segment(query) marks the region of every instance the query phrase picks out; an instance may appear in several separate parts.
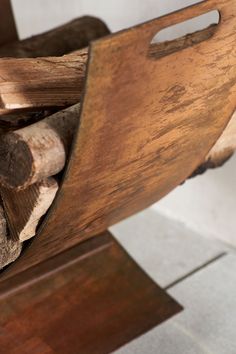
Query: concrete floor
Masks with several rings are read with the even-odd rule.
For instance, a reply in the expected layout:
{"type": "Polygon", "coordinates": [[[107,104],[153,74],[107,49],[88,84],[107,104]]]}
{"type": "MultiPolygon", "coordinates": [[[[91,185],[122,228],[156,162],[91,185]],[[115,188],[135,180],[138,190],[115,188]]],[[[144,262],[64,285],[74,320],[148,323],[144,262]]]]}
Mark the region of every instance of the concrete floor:
{"type": "Polygon", "coordinates": [[[155,354],[236,354],[236,253],[234,248],[217,241],[208,239],[189,230],[182,224],[162,216],[155,211],[149,209],[115,226],[111,230],[120,242],[151,277],[171,294],[178,302],[184,306],[185,310],[151,331],[130,343],[116,352],[118,354],[155,354]]]}

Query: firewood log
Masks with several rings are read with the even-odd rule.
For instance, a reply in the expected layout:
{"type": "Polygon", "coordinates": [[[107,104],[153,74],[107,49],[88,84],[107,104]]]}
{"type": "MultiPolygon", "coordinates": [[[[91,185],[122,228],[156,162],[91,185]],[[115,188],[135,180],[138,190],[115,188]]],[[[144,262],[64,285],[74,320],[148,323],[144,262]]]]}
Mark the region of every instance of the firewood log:
{"type": "Polygon", "coordinates": [[[63,169],[65,164],[68,151],[77,125],[79,120],[80,103],[65,110],[61,111],[34,124],[29,126],[1,136],[0,141],[0,182],[5,188],[24,189],[28,186],[41,180],[44,178],[55,175],[63,169]]]}
{"type": "Polygon", "coordinates": [[[10,239],[8,239],[7,230],[7,224],[4,211],[2,207],[2,205],[0,205],[0,269],[4,268],[6,266],[16,260],[20,254],[21,253],[22,245],[19,241],[15,241],[10,239]]]}
{"type": "Polygon", "coordinates": [[[0,57],[30,58],[53,56],[61,56],[65,54],[88,46],[89,42],[93,40],[109,34],[109,31],[106,25],[100,20],[94,17],[84,16],[57,28],[56,28],[45,33],[34,36],[21,41],[17,41],[0,47],[0,57]]]}
{"type": "Polygon", "coordinates": [[[0,115],[13,114],[19,113],[23,111],[32,112],[42,111],[46,109],[61,109],[79,102],[81,97],[85,79],[86,66],[88,57],[88,52],[87,49],[76,52],[72,55],[66,55],[62,57],[52,57],[33,59],[0,59],[0,115]]]}
{"type": "Polygon", "coordinates": [[[41,218],[45,215],[52,203],[58,190],[58,183],[54,178],[50,177],[30,186],[26,189],[21,191],[9,190],[1,187],[1,195],[3,200],[4,208],[7,218],[10,231],[10,237],[14,239],[22,242],[35,236],[37,227],[41,218]]]}
{"type": "MultiPolygon", "coordinates": [[[[54,56],[61,56],[87,46],[91,40],[104,36],[110,33],[109,30],[103,22],[96,18],[87,16],[77,19],[62,26],[45,33],[23,40],[14,42],[1,47],[0,48],[0,57],[30,58],[54,56]]],[[[0,116],[0,130],[3,132],[16,129],[33,123],[49,115],[48,110],[41,110],[39,111],[37,106],[36,111],[25,112],[21,113],[17,111],[16,113],[10,111],[8,115],[2,114],[0,116]]],[[[53,113],[53,108],[50,112],[53,113]]]]}

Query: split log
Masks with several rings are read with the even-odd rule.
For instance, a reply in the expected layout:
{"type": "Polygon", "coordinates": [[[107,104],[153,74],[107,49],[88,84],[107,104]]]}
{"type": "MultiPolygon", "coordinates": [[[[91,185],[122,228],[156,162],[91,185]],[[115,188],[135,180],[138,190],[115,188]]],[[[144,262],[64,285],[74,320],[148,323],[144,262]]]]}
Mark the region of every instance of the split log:
{"type": "Polygon", "coordinates": [[[66,24],[45,33],[34,36],[21,41],[17,41],[3,46],[0,49],[0,57],[30,58],[53,56],[61,56],[65,54],[88,46],[91,41],[104,36],[110,33],[106,25],[100,20],[94,17],[84,16],[66,24]]]}
{"type": "Polygon", "coordinates": [[[20,242],[8,239],[7,230],[7,224],[4,211],[1,205],[0,206],[0,269],[4,268],[4,267],[13,262],[18,258],[21,252],[22,246],[20,242]]]}
{"type": "Polygon", "coordinates": [[[1,187],[1,194],[4,206],[4,208],[7,218],[10,231],[10,237],[21,242],[25,241],[35,236],[37,227],[42,217],[46,214],[52,203],[58,190],[58,182],[53,178],[47,178],[31,186],[24,190],[20,191],[9,190],[1,187]]]}
{"type": "Polygon", "coordinates": [[[75,131],[79,121],[80,103],[65,110],[61,111],[34,124],[29,126],[1,136],[0,143],[0,182],[5,188],[24,189],[30,185],[50,176],[56,175],[64,168],[68,151],[75,131]]]}
{"type": "MultiPolygon", "coordinates": [[[[61,56],[84,47],[88,46],[90,41],[104,36],[110,33],[110,31],[102,21],[96,18],[86,16],[77,19],[62,26],[45,33],[20,41],[16,41],[7,45],[0,47],[0,57],[30,58],[54,56],[61,56]]],[[[50,114],[54,113],[53,108],[50,113],[48,110],[42,110],[37,107],[36,111],[25,112],[21,113],[17,111],[17,113],[12,112],[6,115],[1,114],[0,119],[0,128],[2,132],[21,128],[42,119],[50,114]]]]}
{"type": "MultiPolygon", "coordinates": [[[[58,58],[53,57],[33,59],[5,59],[0,61],[0,115],[27,110],[32,111],[53,108],[57,108],[61,109],[77,103],[81,98],[86,71],[86,65],[88,57],[88,50],[73,52],[75,53],[58,58]]],[[[214,25],[207,29],[188,35],[176,40],[151,45],[149,55],[158,59],[164,56],[198,43],[209,38],[214,33],[216,26],[214,25]]]]}
{"type": "Polygon", "coordinates": [[[86,48],[71,55],[66,55],[62,57],[52,57],[33,59],[0,59],[0,115],[13,114],[24,111],[32,112],[50,109],[61,109],[74,104],[80,101],[85,79],[86,66],[88,57],[88,52],[86,48]]]}

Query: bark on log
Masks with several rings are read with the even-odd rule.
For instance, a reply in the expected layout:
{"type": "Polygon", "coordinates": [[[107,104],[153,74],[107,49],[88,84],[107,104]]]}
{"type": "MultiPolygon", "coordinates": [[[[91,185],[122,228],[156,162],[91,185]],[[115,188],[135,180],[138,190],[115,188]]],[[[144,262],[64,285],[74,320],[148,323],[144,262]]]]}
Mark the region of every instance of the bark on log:
{"type": "Polygon", "coordinates": [[[61,109],[79,102],[81,97],[84,84],[88,54],[87,50],[81,50],[72,55],[68,55],[61,57],[52,57],[33,59],[0,59],[0,115],[13,114],[24,111],[32,112],[50,109],[61,109]]]}
{"type": "Polygon", "coordinates": [[[7,225],[4,211],[1,205],[0,206],[0,269],[2,269],[3,268],[17,259],[21,253],[22,245],[20,242],[8,239],[7,230],[7,225]]]}
{"type": "MultiPolygon", "coordinates": [[[[7,45],[0,47],[0,57],[30,58],[54,56],[61,56],[84,47],[88,46],[90,41],[104,36],[110,33],[109,30],[101,20],[93,17],[86,16],[77,19],[62,26],[45,33],[20,41],[16,41],[7,45]]],[[[21,128],[42,119],[51,113],[46,110],[39,111],[37,106],[36,112],[10,113],[9,115],[0,115],[0,128],[2,132],[21,128]]],[[[53,112],[52,108],[51,115],[53,112]]]]}
{"type": "Polygon", "coordinates": [[[24,189],[28,186],[41,180],[44,178],[55,175],[61,171],[64,167],[68,151],[77,125],[79,121],[80,103],[65,110],[59,112],[41,121],[22,129],[17,130],[2,136],[0,140],[0,182],[5,188],[24,189]]]}
{"type": "Polygon", "coordinates": [[[88,46],[91,41],[109,34],[109,30],[105,24],[99,19],[92,17],[84,16],[57,28],[56,28],[45,33],[34,36],[21,41],[17,41],[3,46],[0,49],[0,57],[31,58],[53,56],[61,56],[65,54],[88,46]]]}
{"type": "Polygon", "coordinates": [[[37,227],[42,217],[46,214],[52,203],[58,190],[58,182],[53,178],[47,178],[33,185],[22,191],[17,191],[1,188],[1,192],[4,208],[7,218],[10,231],[10,236],[13,240],[23,242],[35,236],[37,227]]]}

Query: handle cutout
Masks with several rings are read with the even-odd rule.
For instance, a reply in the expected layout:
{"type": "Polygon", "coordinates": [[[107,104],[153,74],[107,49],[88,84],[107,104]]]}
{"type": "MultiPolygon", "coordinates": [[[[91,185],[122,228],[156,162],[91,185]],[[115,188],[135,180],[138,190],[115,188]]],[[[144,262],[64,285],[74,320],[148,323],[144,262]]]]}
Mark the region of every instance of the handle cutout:
{"type": "Polygon", "coordinates": [[[191,19],[172,26],[167,27],[157,33],[152,40],[149,49],[148,56],[154,59],[158,59],[202,42],[212,37],[216,31],[218,26],[220,22],[221,16],[219,10],[214,10],[209,12],[191,19]]]}

